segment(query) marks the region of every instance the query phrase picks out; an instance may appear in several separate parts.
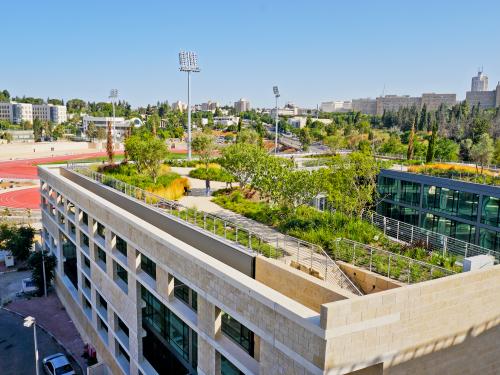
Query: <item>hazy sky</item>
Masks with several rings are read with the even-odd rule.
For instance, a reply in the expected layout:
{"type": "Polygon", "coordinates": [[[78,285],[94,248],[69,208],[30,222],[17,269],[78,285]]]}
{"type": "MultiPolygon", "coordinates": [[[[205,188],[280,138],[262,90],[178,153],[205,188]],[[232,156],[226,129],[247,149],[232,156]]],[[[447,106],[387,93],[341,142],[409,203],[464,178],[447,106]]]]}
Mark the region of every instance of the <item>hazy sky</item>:
{"type": "Polygon", "coordinates": [[[380,0],[352,1],[278,0],[230,1],[136,1],[122,0],[48,1],[30,0],[21,2],[1,0],[2,27],[0,89],[8,89],[12,94],[41,97],[78,98],[101,101],[106,99],[110,88],[118,88],[121,96],[135,106],[163,100],[186,100],[186,74],[178,72],[177,52],[182,49],[198,51],[202,72],[195,75],[192,80],[193,102],[198,103],[211,99],[226,104],[242,97],[248,98],[253,106],[273,106],[272,85],[279,84],[282,102],[292,101],[301,106],[314,106],[322,101],[376,96],[384,93],[419,95],[423,92],[457,93],[458,98],[464,98],[472,77],[481,65],[489,77],[491,90],[500,79],[500,1],[436,1],[388,1],[380,0]]]}

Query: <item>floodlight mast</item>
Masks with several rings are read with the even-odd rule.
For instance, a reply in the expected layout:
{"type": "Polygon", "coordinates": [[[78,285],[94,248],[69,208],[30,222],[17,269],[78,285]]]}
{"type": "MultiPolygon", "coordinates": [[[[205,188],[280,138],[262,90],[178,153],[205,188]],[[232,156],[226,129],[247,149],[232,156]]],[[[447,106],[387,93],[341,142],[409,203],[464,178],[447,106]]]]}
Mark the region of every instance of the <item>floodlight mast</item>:
{"type": "Polygon", "coordinates": [[[200,72],[197,55],[195,52],[191,52],[181,51],[179,54],[180,71],[187,72],[188,80],[188,86],[187,90],[188,98],[188,104],[187,102],[188,111],[188,160],[192,160],[192,153],[191,144],[192,138],[191,125],[191,121],[190,88],[190,76],[191,72],[200,72]]]}
{"type": "Polygon", "coordinates": [[[118,96],[118,90],[116,89],[111,89],[110,92],[109,98],[111,99],[112,105],[113,114],[112,131],[112,135],[114,141],[116,131],[115,130],[115,102],[118,96]]]}
{"type": "Polygon", "coordinates": [[[280,96],[278,86],[273,86],[273,92],[275,96],[276,103],[275,108],[275,154],[279,153],[278,152],[278,125],[279,121],[278,110],[278,99],[280,96]]]}

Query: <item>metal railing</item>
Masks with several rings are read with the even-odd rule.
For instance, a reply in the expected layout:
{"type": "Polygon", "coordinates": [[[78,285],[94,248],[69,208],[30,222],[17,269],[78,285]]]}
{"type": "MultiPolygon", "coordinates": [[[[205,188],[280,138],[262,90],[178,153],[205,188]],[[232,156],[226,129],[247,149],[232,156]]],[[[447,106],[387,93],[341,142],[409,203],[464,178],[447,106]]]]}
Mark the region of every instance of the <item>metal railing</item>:
{"type": "Polygon", "coordinates": [[[384,232],[384,234],[397,240],[410,244],[421,245],[430,250],[441,253],[444,257],[449,253],[463,258],[478,255],[492,255],[495,259],[495,263],[500,263],[500,253],[477,245],[441,234],[378,214],[372,211],[363,211],[363,219],[370,222],[384,232]]]}
{"type": "Polygon", "coordinates": [[[404,283],[411,284],[455,274],[457,272],[436,265],[418,260],[395,253],[346,239],[336,239],[333,251],[334,259],[343,261],[404,283]]]}
{"type": "Polygon", "coordinates": [[[203,230],[221,238],[246,251],[252,251],[267,257],[281,260],[287,263],[295,262],[302,267],[306,268],[310,273],[315,274],[329,283],[347,290],[357,295],[361,295],[361,292],[321,247],[285,234],[278,233],[273,237],[263,236],[256,232],[241,225],[215,215],[192,208],[186,207],[177,202],[168,200],[160,196],[106,175],[96,172],[84,165],[73,163],[68,163],[66,168],[72,171],[116,190],[132,198],[136,199],[165,214],[180,220],[191,226],[195,226],[197,230],[203,230]]]}

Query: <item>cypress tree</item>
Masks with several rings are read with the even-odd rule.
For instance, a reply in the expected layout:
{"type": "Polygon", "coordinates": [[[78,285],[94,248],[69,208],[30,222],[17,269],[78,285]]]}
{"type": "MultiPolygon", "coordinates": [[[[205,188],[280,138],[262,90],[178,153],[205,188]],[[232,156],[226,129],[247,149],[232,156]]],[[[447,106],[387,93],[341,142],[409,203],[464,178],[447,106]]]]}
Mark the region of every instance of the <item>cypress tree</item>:
{"type": "Polygon", "coordinates": [[[433,125],[432,130],[431,138],[430,138],[427,151],[426,160],[427,163],[432,162],[433,158],[434,158],[435,146],[436,137],[438,128],[437,121],[434,121],[433,125]]]}

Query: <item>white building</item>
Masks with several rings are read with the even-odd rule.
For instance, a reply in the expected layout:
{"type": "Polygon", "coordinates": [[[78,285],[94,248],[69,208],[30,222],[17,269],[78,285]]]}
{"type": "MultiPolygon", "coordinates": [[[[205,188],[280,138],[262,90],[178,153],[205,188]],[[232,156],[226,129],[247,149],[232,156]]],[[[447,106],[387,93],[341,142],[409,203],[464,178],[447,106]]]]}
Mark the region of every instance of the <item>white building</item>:
{"type": "Polygon", "coordinates": [[[215,110],[219,107],[219,103],[217,102],[213,102],[209,100],[208,102],[204,103],[201,104],[201,111],[210,111],[215,112],[215,110]]]}
{"type": "Polygon", "coordinates": [[[226,126],[237,125],[239,121],[239,117],[233,116],[221,116],[219,117],[214,117],[214,125],[217,126],[217,125],[222,126],[226,126]]]}
{"type": "Polygon", "coordinates": [[[250,109],[250,103],[247,99],[243,98],[242,98],[238,101],[234,102],[235,113],[238,114],[242,112],[249,111],[250,109]]]}
{"type": "Polygon", "coordinates": [[[320,106],[321,111],[324,112],[344,112],[351,111],[352,109],[352,102],[350,101],[331,101],[327,102],[322,102],[320,106]]]}
{"type": "Polygon", "coordinates": [[[67,121],[67,116],[66,107],[62,105],[44,104],[16,103],[18,102],[4,102],[0,104],[0,119],[7,120],[13,123],[20,123],[23,121],[33,122],[33,120],[38,118],[42,121],[52,122],[58,124],[62,123],[67,121]]]}
{"type": "Polygon", "coordinates": [[[177,100],[179,101],[173,102],[171,108],[173,109],[171,110],[183,112],[186,110],[187,110],[187,105],[181,101],[177,100]]]}
{"type": "Polygon", "coordinates": [[[307,118],[308,117],[301,116],[298,116],[290,118],[287,121],[289,125],[290,125],[295,128],[301,129],[305,127],[306,126],[307,118]]]}
{"type": "Polygon", "coordinates": [[[103,128],[107,131],[108,122],[112,124],[112,135],[117,138],[120,139],[124,137],[130,128],[131,126],[138,127],[142,126],[142,121],[137,118],[126,120],[122,117],[115,117],[113,121],[113,117],[101,117],[87,116],[87,115],[82,118],[82,126],[81,128],[82,132],[86,133],[89,125],[93,122],[97,128],[103,128]]]}

